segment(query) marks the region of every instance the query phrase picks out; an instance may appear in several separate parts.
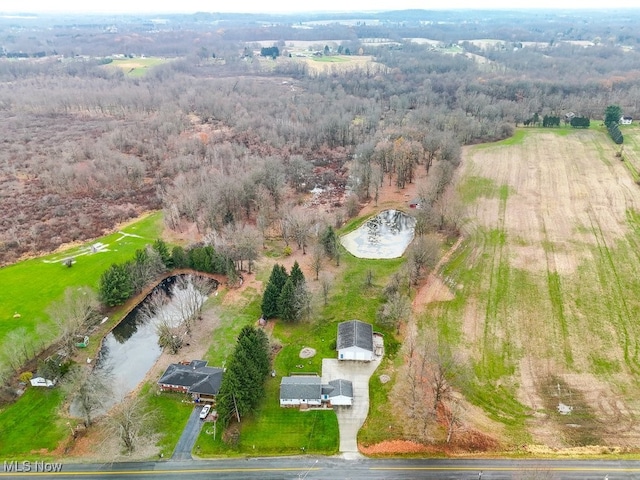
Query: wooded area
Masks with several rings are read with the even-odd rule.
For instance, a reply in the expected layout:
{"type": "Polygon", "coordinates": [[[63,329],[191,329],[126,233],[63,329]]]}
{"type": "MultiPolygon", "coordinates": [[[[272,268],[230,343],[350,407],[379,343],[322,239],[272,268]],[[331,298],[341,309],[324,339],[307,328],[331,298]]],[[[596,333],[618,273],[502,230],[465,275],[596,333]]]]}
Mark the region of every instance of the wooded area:
{"type": "MultiPolygon", "coordinates": [[[[213,241],[230,246],[228,226],[242,227],[242,238],[252,246],[268,231],[277,230],[289,238],[291,192],[305,192],[317,186],[333,193],[326,201],[330,225],[347,216],[347,189],[360,199],[375,198],[378,184],[393,177],[399,188],[413,181],[415,168],[424,168],[446,184],[459,159],[460,145],[505,138],[533,115],[560,117],[569,112],[599,122],[607,105],[615,102],[627,116],[637,115],[640,92],[636,76],[640,58],[634,47],[637,37],[630,33],[631,17],[599,16],[582,18],[579,30],[566,19],[548,24],[545,17],[523,17],[507,14],[479,19],[471,30],[456,13],[423,13],[374,25],[316,25],[300,31],[283,22],[260,28],[240,19],[202,15],[168,17],[165,24],[132,18],[97,19],[83,26],[64,18],[35,19],[28,33],[14,20],[0,21],[4,58],[0,58],[0,121],[2,185],[0,223],[0,262],[7,264],[26,254],[53,250],[64,243],[89,239],[149,209],[164,208],[168,226],[178,231],[191,221],[213,241]],[[301,37],[309,43],[308,51],[357,52],[370,60],[350,68],[332,68],[313,75],[291,45],[301,37]],[[151,55],[170,56],[140,77],[108,65],[115,56],[141,57],[151,55]],[[261,41],[287,54],[275,59],[259,57],[261,41]],[[449,25],[416,21],[422,16],[457,20],[449,25]],[[12,51],[23,51],[29,58],[11,58],[12,51]],[[475,32],[479,38],[496,38],[490,43],[469,38],[475,32]],[[537,19],[536,28],[524,29],[537,19]]],[[[306,244],[298,227],[296,243],[306,244]]]]}

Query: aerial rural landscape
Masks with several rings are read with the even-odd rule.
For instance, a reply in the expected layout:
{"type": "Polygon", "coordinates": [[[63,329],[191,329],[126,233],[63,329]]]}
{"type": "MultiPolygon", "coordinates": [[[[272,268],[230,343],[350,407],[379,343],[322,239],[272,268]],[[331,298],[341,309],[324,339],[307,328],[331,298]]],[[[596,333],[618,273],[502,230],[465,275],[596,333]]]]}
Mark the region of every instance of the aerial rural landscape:
{"type": "Polygon", "coordinates": [[[0,15],[0,461],[41,460],[73,463],[232,458],[274,456],[550,458],[635,459],[640,452],[640,156],[640,11],[410,11],[340,14],[0,15]]]}

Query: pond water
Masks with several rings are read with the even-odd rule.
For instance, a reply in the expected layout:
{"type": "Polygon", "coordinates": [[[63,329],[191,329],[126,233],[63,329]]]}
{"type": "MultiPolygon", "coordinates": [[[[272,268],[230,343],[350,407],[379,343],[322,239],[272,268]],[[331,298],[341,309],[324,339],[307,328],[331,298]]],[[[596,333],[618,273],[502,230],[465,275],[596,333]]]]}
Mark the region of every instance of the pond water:
{"type": "MultiPolygon", "coordinates": [[[[99,413],[106,411],[135,389],[158,359],[162,351],[158,343],[157,325],[162,321],[176,326],[181,323],[185,311],[202,305],[207,297],[194,287],[190,276],[186,276],[186,282],[177,282],[178,277],[169,277],[160,284],[104,338],[93,375],[103,375],[110,388],[99,413]],[[169,301],[151,315],[146,307],[154,294],[161,291],[169,295],[169,301]]],[[[78,405],[72,402],[70,410],[71,415],[81,417],[78,405]]]]}
{"type": "Polygon", "coordinates": [[[400,257],[414,238],[415,219],[401,211],[395,210],[385,210],[368,220],[356,230],[341,237],[340,242],[350,253],[359,258],[378,259],[387,259],[400,257]]]}

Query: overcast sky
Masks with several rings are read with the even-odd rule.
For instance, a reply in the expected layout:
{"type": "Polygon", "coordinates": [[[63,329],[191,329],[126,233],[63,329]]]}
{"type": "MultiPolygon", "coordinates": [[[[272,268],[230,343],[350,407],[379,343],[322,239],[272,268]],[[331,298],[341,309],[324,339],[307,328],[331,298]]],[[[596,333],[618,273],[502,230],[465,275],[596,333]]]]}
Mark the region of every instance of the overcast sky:
{"type": "Polygon", "coordinates": [[[54,12],[91,13],[191,13],[199,11],[206,12],[236,12],[275,13],[305,11],[364,11],[395,10],[411,8],[432,9],[454,9],[465,8],[488,9],[539,8],[561,8],[565,9],[582,8],[640,8],[639,0],[535,0],[525,3],[512,0],[448,0],[444,3],[432,0],[333,0],[300,1],[284,0],[234,0],[230,1],[214,0],[176,0],[172,1],[146,0],[105,0],[101,1],[83,0],[0,0],[0,11],[9,13],[22,12],[48,13],[54,12]]]}

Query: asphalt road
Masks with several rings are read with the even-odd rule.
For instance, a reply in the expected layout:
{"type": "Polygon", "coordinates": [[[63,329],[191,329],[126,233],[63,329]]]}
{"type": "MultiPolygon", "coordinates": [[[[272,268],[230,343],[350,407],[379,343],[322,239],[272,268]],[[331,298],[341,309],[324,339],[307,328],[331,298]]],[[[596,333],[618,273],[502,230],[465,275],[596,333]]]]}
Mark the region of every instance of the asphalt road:
{"type": "Polygon", "coordinates": [[[7,464],[1,465],[0,478],[26,479],[35,478],[75,479],[79,478],[96,479],[133,479],[137,478],[162,479],[217,479],[234,480],[247,479],[274,480],[278,479],[333,480],[360,480],[414,479],[445,480],[600,480],[628,480],[640,478],[640,461],[595,461],[489,460],[413,459],[378,460],[369,459],[347,460],[336,457],[316,457],[305,456],[293,458],[258,458],[227,460],[199,461],[195,460],[104,464],[63,464],[59,473],[41,473],[29,472],[6,471],[7,464]]]}

